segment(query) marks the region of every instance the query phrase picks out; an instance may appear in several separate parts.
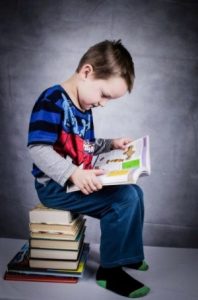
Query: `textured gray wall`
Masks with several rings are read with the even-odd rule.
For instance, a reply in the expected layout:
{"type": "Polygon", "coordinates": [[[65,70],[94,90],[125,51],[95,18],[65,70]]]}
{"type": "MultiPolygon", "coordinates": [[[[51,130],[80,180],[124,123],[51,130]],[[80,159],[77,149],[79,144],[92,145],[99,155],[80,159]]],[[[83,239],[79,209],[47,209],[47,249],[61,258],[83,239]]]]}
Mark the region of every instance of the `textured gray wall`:
{"type": "MultiPolygon", "coordinates": [[[[198,247],[198,133],[198,62],[198,5],[197,1],[165,1],[150,0],[144,1],[134,0],[78,1],[42,0],[38,1],[0,0],[0,137],[1,141],[0,154],[1,187],[0,192],[0,236],[24,238],[28,238],[28,210],[38,202],[33,186],[33,179],[31,175],[31,162],[26,148],[28,124],[31,109],[34,102],[42,90],[51,85],[62,81],[72,74],[81,56],[89,46],[104,39],[121,39],[133,55],[136,69],[136,78],[134,91],[119,101],[109,104],[106,108],[94,110],[97,137],[116,137],[127,135],[136,138],[148,133],[151,139],[152,175],[140,181],[140,185],[144,188],[146,209],[144,237],[147,245],[198,247]]],[[[88,220],[87,239],[94,242],[99,241],[99,222],[90,218],[88,220]]]]}

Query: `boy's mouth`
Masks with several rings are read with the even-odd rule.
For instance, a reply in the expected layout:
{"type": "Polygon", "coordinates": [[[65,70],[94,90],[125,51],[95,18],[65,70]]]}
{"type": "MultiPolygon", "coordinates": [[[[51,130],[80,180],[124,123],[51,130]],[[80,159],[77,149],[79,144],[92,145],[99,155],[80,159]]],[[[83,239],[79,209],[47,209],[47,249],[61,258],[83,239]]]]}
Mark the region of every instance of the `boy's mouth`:
{"type": "Polygon", "coordinates": [[[100,106],[99,105],[99,103],[94,103],[96,104],[92,104],[92,108],[100,106]]]}
{"type": "Polygon", "coordinates": [[[89,109],[97,107],[98,106],[93,104],[88,106],[87,105],[86,109],[89,109]]]}
{"type": "Polygon", "coordinates": [[[84,109],[85,110],[89,110],[93,108],[95,108],[99,106],[99,104],[89,104],[91,105],[84,106],[83,110],[84,109]]]}

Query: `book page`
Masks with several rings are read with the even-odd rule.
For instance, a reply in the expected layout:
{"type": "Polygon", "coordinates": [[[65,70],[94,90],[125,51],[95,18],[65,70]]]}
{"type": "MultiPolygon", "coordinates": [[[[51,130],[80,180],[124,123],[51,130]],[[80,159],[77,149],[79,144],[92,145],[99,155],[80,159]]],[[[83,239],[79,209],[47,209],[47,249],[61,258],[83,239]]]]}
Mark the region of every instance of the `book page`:
{"type": "Polygon", "coordinates": [[[96,157],[93,164],[95,169],[96,168],[100,168],[107,171],[111,171],[131,169],[137,168],[141,166],[141,156],[143,144],[142,138],[137,140],[129,144],[127,149],[125,150],[113,150],[107,153],[101,154],[96,157]]]}

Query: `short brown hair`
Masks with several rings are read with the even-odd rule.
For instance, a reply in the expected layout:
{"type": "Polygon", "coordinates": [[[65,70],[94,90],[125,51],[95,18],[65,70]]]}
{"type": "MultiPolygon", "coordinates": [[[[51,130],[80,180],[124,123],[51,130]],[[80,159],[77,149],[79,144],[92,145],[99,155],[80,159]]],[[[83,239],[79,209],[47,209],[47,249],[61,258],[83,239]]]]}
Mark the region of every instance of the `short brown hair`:
{"type": "Polygon", "coordinates": [[[113,76],[119,76],[124,79],[127,85],[129,93],[131,92],[135,76],[134,64],[131,56],[127,49],[122,45],[121,40],[113,41],[105,40],[90,47],[86,53],[82,57],[76,70],[76,72],[79,72],[83,65],[87,64],[87,63],[92,65],[94,73],[94,77],[97,79],[107,79],[113,76]]]}

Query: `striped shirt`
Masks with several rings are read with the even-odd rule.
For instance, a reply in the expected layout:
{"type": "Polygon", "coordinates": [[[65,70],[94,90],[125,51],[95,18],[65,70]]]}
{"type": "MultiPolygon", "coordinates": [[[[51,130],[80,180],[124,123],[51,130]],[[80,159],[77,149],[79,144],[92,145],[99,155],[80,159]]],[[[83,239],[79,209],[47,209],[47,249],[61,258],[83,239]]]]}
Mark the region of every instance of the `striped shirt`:
{"type": "MultiPolygon", "coordinates": [[[[60,85],[56,85],[47,89],[40,95],[33,108],[30,119],[28,139],[28,146],[38,144],[52,145],[54,150],[60,154],[64,159],[68,154],[72,159],[73,163],[77,166],[82,165],[83,169],[88,169],[92,168],[91,163],[94,151],[94,145],[95,141],[93,121],[92,111],[90,110],[83,112],[76,107],[64,89],[60,85]]],[[[42,177],[44,174],[34,163],[32,172],[35,177],[42,177]]]]}

